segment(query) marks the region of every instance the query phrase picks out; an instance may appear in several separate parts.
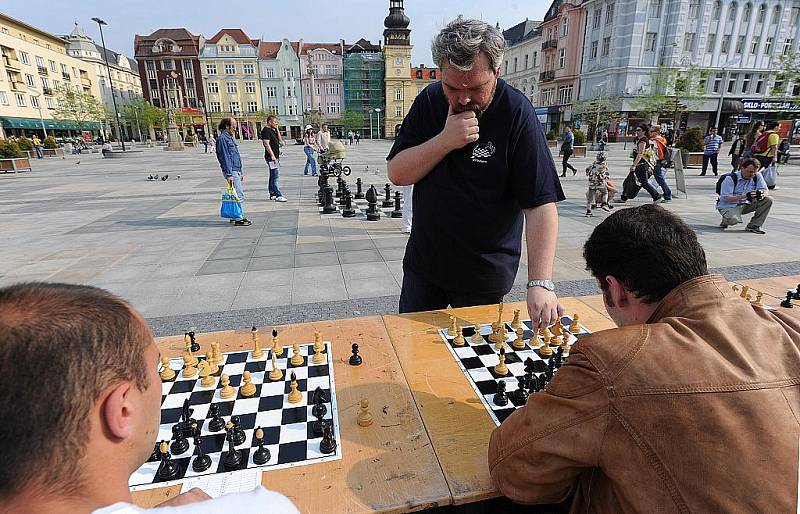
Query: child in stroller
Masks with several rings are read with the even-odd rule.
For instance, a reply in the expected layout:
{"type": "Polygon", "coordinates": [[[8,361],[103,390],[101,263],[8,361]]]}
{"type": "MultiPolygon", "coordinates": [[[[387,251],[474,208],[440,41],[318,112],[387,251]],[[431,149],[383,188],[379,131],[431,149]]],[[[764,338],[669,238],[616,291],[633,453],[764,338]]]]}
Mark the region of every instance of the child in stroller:
{"type": "Polygon", "coordinates": [[[352,171],[349,166],[343,165],[343,161],[346,156],[346,149],[343,143],[337,139],[330,142],[327,152],[326,150],[319,153],[318,157],[321,173],[333,174],[334,176],[339,177],[343,174],[348,177],[352,171]]]}

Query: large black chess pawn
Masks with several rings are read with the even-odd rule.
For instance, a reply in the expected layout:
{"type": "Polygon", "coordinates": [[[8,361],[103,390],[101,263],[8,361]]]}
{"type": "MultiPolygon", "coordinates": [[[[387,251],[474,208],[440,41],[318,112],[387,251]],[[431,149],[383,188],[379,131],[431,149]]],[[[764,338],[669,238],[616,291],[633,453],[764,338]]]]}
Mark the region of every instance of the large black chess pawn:
{"type": "Polygon", "coordinates": [[[233,426],[232,433],[233,441],[235,445],[240,445],[245,442],[246,436],[244,432],[241,428],[241,421],[239,417],[235,415],[231,417],[231,422],[233,426]]]}
{"type": "Polygon", "coordinates": [[[329,214],[337,212],[337,208],[334,204],[333,189],[330,185],[325,188],[325,202],[323,206],[323,214],[329,214]]]}
{"type": "Polygon", "coordinates": [[[161,456],[161,463],[156,473],[157,477],[162,480],[171,480],[177,478],[179,474],[179,469],[176,463],[171,461],[171,456],[169,452],[168,443],[165,441],[161,441],[159,449],[161,456]]]}
{"type": "Polygon", "coordinates": [[[218,432],[225,427],[225,422],[223,418],[219,415],[219,406],[216,404],[212,404],[209,409],[209,415],[211,416],[211,420],[209,422],[208,427],[211,432],[218,432]]]}
{"type": "Polygon", "coordinates": [[[352,195],[349,189],[346,189],[344,197],[343,196],[344,202],[344,207],[342,211],[342,217],[347,218],[351,218],[356,216],[356,212],[353,206],[352,199],[352,195]]]}
{"type": "Polygon", "coordinates": [[[349,364],[355,366],[361,365],[363,361],[361,356],[359,354],[359,345],[356,343],[352,343],[352,354],[349,360],[349,364]]]}
{"type": "Polygon", "coordinates": [[[170,446],[170,450],[174,455],[179,455],[185,452],[189,447],[189,442],[187,438],[183,435],[182,427],[178,424],[172,426],[173,441],[170,446]]]}
{"type": "Polygon", "coordinates": [[[800,284],[798,284],[796,289],[794,293],[793,294],[793,299],[798,300],[800,300],[800,284]]]}
{"type": "Polygon", "coordinates": [[[264,435],[262,427],[258,427],[254,434],[258,445],[258,449],[254,452],[253,456],[253,460],[255,464],[260,465],[266,464],[269,460],[271,455],[269,449],[264,447],[264,435]]]}
{"type": "Polygon", "coordinates": [[[391,218],[402,218],[403,216],[402,208],[401,203],[401,193],[396,190],[394,200],[394,209],[391,213],[391,218]]]}
{"type": "Polygon", "coordinates": [[[517,380],[518,382],[517,389],[510,394],[516,402],[520,404],[524,404],[527,400],[528,396],[527,385],[526,377],[519,378],[518,376],[517,380]]]}
{"type": "Polygon", "coordinates": [[[497,384],[497,391],[493,398],[493,403],[498,406],[506,406],[508,403],[508,398],[506,394],[506,382],[501,380],[497,384]]]}
{"type": "Polygon", "coordinates": [[[385,208],[389,208],[393,206],[394,202],[391,197],[391,185],[387,182],[384,187],[385,195],[385,197],[382,203],[382,207],[385,208]]]}
{"type": "Polygon", "coordinates": [[[793,304],[792,302],[793,296],[793,292],[790,288],[787,292],[785,300],[781,301],[780,306],[784,308],[793,308],[793,304]]]}
{"type": "Polygon", "coordinates": [[[319,207],[324,205],[324,191],[328,184],[327,179],[328,175],[325,173],[320,173],[318,180],[318,191],[317,195],[319,207]]]}
{"type": "Polygon", "coordinates": [[[323,437],[320,443],[320,452],[324,454],[331,454],[335,452],[337,444],[333,434],[333,427],[331,421],[324,421],[323,432],[323,437]]]}
{"type": "Polygon", "coordinates": [[[227,453],[223,460],[223,464],[226,470],[234,470],[239,468],[242,460],[241,452],[235,448],[235,444],[233,438],[233,427],[230,421],[227,427],[228,432],[226,438],[229,444],[227,453]]]}
{"type": "Polygon", "coordinates": [[[346,183],[346,181],[343,181],[343,187],[342,194],[339,200],[339,205],[343,207],[345,204],[345,199],[346,197],[349,193],[349,189],[346,183]]]}
{"type": "Polygon", "coordinates": [[[194,443],[196,451],[196,456],[192,462],[192,469],[196,472],[201,472],[205,471],[209,469],[212,463],[210,456],[206,455],[203,451],[201,443],[201,439],[198,432],[194,438],[194,443]]]}
{"type": "Polygon", "coordinates": [[[188,331],[189,338],[190,336],[191,347],[191,351],[194,352],[199,352],[200,350],[200,346],[198,342],[196,340],[196,335],[194,331],[193,330],[189,332],[188,331]]]}
{"type": "Polygon", "coordinates": [[[336,198],[338,198],[342,196],[343,190],[343,186],[344,180],[343,180],[341,176],[337,177],[337,188],[335,194],[336,198]]]}
{"type": "Polygon", "coordinates": [[[368,203],[368,208],[366,213],[366,217],[367,221],[376,221],[380,220],[381,215],[381,211],[377,207],[378,195],[377,191],[373,185],[371,185],[366,194],[366,199],[368,203]]]}
{"type": "Polygon", "coordinates": [[[361,178],[357,178],[356,183],[357,190],[355,195],[354,198],[357,199],[364,199],[365,197],[364,193],[362,190],[362,180],[361,178]]]}

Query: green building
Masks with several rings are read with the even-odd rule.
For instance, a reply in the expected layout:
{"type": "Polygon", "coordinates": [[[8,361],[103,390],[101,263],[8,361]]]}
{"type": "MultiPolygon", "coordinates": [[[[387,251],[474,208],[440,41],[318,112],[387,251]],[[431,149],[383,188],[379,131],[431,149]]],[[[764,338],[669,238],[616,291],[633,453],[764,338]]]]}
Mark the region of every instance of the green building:
{"type": "Polygon", "coordinates": [[[385,110],[384,57],[380,43],[376,45],[362,38],[357,42],[347,47],[344,56],[344,103],[345,111],[360,112],[363,117],[363,125],[359,131],[362,138],[378,138],[384,135],[379,128],[384,118],[385,110]]]}

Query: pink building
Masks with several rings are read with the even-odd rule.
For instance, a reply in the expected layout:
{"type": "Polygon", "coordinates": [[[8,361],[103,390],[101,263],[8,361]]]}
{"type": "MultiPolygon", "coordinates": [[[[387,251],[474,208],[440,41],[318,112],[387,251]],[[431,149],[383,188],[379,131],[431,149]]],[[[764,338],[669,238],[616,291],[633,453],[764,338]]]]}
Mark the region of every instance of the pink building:
{"type": "Polygon", "coordinates": [[[554,0],[549,9],[541,25],[542,33],[542,48],[541,52],[542,66],[539,78],[539,99],[537,112],[543,113],[546,109],[545,131],[553,130],[558,134],[562,131],[565,124],[572,122],[572,102],[578,98],[585,18],[585,11],[581,6],[581,0],[554,0]]]}
{"type": "Polygon", "coordinates": [[[300,71],[302,92],[303,114],[318,113],[321,121],[329,123],[332,129],[339,128],[339,121],[344,103],[343,72],[343,41],[336,43],[308,43],[300,40],[300,71]]]}

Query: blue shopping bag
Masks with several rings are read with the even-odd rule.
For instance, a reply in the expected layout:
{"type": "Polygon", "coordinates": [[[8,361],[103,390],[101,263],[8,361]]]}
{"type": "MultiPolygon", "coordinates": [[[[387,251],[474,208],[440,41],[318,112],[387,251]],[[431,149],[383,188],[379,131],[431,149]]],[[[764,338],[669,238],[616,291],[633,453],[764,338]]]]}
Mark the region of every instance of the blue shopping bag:
{"type": "Polygon", "coordinates": [[[220,217],[237,220],[243,218],[243,209],[240,201],[233,187],[229,187],[222,195],[222,201],[220,211],[220,217]]]}

